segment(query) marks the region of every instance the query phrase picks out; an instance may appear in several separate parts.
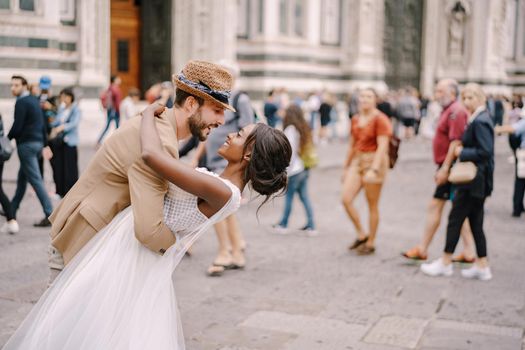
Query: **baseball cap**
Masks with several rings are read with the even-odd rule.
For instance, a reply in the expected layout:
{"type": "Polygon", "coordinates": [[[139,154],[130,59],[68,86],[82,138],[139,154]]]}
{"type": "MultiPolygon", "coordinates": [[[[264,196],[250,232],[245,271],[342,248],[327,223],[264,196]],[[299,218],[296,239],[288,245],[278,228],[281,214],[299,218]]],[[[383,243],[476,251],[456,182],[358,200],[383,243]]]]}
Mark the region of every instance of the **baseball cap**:
{"type": "Polygon", "coordinates": [[[48,76],[43,76],[40,78],[39,85],[40,89],[43,89],[48,90],[51,86],[51,78],[48,76]]]}

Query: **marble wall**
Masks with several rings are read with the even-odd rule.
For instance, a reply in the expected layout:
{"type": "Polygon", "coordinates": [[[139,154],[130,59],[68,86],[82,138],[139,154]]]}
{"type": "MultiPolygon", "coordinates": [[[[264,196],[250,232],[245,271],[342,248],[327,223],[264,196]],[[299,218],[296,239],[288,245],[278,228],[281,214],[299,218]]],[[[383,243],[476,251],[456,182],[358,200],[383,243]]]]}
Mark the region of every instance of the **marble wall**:
{"type": "MultiPolygon", "coordinates": [[[[399,48],[394,47],[391,28],[392,20],[388,21],[389,0],[172,0],[171,71],[177,73],[190,58],[216,61],[220,59],[238,60],[241,70],[240,87],[259,98],[272,87],[284,86],[293,91],[304,92],[326,88],[342,94],[358,86],[373,86],[380,90],[387,89],[385,81],[391,81],[393,67],[391,60],[393,49],[398,50],[401,57],[419,56],[418,71],[419,86],[425,94],[430,94],[435,81],[443,77],[453,77],[461,82],[474,81],[484,84],[489,91],[500,92],[525,91],[525,0],[423,0],[422,29],[409,32],[399,48]]],[[[110,59],[109,44],[110,0],[35,0],[35,11],[23,11],[18,8],[19,0],[10,0],[10,9],[0,9],[0,97],[7,97],[9,78],[14,73],[22,73],[34,82],[43,74],[51,75],[56,86],[79,85],[87,96],[95,97],[97,90],[106,85],[109,75],[110,59]]],[[[403,3],[406,11],[410,11],[411,0],[395,0],[403,3]]]]}

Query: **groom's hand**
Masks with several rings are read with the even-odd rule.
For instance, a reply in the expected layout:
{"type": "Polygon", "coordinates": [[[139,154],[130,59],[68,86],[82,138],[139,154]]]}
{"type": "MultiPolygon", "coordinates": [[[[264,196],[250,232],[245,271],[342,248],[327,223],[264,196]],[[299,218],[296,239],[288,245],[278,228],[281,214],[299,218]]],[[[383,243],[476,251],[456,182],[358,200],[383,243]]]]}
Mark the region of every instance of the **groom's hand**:
{"type": "Polygon", "coordinates": [[[141,114],[146,115],[144,114],[152,113],[153,111],[153,115],[156,117],[159,117],[164,111],[166,107],[161,103],[157,102],[153,102],[153,103],[149,105],[143,110],[141,114]]]}

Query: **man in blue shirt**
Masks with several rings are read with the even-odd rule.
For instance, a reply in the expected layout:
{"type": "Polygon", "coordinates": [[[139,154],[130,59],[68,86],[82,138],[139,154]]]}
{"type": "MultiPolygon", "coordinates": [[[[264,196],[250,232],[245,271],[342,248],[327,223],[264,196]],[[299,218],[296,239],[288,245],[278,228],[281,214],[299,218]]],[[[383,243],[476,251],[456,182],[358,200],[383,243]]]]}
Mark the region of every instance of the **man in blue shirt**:
{"type": "Polygon", "coordinates": [[[33,224],[37,227],[45,227],[52,226],[48,218],[51,214],[53,209],[52,204],[45,188],[42,176],[39,170],[38,159],[41,154],[48,158],[50,152],[47,146],[47,138],[44,120],[38,99],[30,94],[28,90],[27,81],[24,77],[15,75],[11,79],[11,92],[17,99],[15,104],[14,117],[14,122],[8,135],[8,139],[15,139],[17,144],[17,151],[20,161],[20,168],[18,173],[16,190],[15,195],[12,201],[13,211],[15,216],[27,188],[27,181],[31,184],[43,208],[45,216],[40,222],[33,224]]]}
{"type": "Polygon", "coordinates": [[[265,102],[263,107],[264,111],[264,116],[265,116],[267,120],[267,124],[272,127],[276,127],[279,118],[277,114],[279,108],[278,108],[277,104],[274,99],[274,90],[270,90],[268,97],[265,102]]]}
{"type": "MultiPolygon", "coordinates": [[[[525,178],[519,178],[517,173],[518,165],[518,161],[516,157],[516,164],[515,181],[513,199],[513,208],[512,217],[520,217],[521,213],[525,212],[524,200],[525,192],[525,178]]],[[[508,133],[513,134],[521,138],[521,142],[520,146],[517,150],[525,150],[525,118],[522,113],[522,116],[520,120],[510,125],[498,126],[495,127],[495,131],[497,134],[508,133]]]]}

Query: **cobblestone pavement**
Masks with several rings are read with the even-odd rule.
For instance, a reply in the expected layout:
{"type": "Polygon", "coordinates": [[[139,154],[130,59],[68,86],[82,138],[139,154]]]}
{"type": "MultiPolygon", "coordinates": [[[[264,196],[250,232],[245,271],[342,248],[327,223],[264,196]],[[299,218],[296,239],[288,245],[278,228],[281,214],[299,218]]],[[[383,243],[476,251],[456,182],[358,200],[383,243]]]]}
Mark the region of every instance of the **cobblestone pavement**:
{"type": "MultiPolygon", "coordinates": [[[[344,144],[336,143],[320,147],[321,165],[312,172],[310,189],[320,236],[306,237],[298,233],[282,236],[270,233],[269,227],[278,220],[284,200],[280,198],[264,207],[256,218],[257,199],[244,205],[238,214],[247,243],[247,267],[242,271],[228,271],[222,278],[208,278],[204,272],[213,258],[217,246],[214,232],[209,232],[194,247],[192,257],[183,260],[174,277],[187,346],[190,350],[317,349],[337,350],[342,349],[462,349],[515,350],[524,349],[525,305],[525,257],[525,218],[510,219],[513,173],[513,165],[508,162],[509,151],[505,139],[498,139],[495,192],[486,205],[486,229],[489,254],[495,278],[489,282],[470,281],[460,277],[458,267],[452,278],[432,278],[422,275],[417,266],[400,258],[400,252],[418,242],[423,229],[426,206],[433,192],[433,172],[428,141],[415,140],[403,144],[400,161],[388,178],[381,203],[381,220],[376,255],[363,257],[350,253],[346,248],[356,235],[340,203],[340,166],[347,149],[344,144]]],[[[22,231],[14,236],[0,235],[0,345],[6,341],[44,290],[47,278],[46,257],[49,230],[32,228],[31,224],[43,216],[34,194],[29,190],[19,214],[22,231]]],[[[15,159],[6,164],[4,186],[7,193],[13,195],[17,163],[15,159]]],[[[443,223],[430,250],[431,258],[437,257],[444,246],[444,227],[443,223]]],[[[290,227],[300,227],[303,223],[303,210],[296,201],[290,227]]],[[[81,165],[85,165],[93,151],[85,146],[81,152],[81,165]]],[[[366,204],[361,194],[357,204],[366,220],[366,204]]]]}

